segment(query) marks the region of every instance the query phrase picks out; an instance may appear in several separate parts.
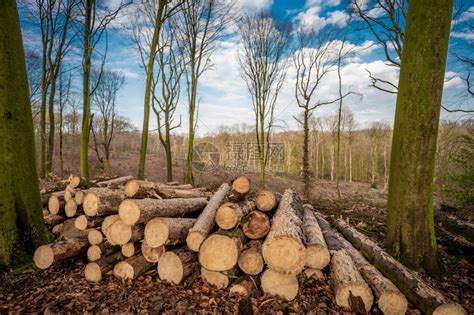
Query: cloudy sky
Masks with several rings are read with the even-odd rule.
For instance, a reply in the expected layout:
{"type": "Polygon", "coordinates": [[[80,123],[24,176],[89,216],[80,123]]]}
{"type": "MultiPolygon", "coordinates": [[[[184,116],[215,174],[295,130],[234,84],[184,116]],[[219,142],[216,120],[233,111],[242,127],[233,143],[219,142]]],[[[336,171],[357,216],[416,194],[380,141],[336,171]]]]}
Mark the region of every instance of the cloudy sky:
{"type": "MultiPolygon", "coordinates": [[[[203,75],[198,89],[200,104],[199,109],[198,134],[203,135],[214,132],[222,125],[230,126],[243,123],[251,125],[254,121],[251,100],[245,84],[238,71],[239,66],[237,57],[240,39],[238,32],[233,32],[219,43],[219,48],[211,57],[212,68],[203,75]]],[[[375,75],[396,83],[398,75],[397,69],[386,65],[382,48],[374,43],[371,34],[359,28],[350,37],[350,44],[358,48],[358,52],[342,69],[343,90],[359,92],[362,96],[348,97],[344,105],[353,111],[358,125],[362,127],[369,125],[373,121],[393,122],[396,97],[392,94],[385,93],[370,87],[370,82],[366,69],[375,75]]],[[[122,72],[126,77],[126,84],[120,94],[118,108],[120,114],[130,118],[133,124],[140,130],[142,123],[145,77],[138,54],[129,37],[126,24],[132,22],[129,17],[124,16],[109,33],[110,42],[108,55],[107,68],[122,72]]],[[[236,9],[242,13],[269,9],[276,18],[292,22],[296,27],[302,23],[313,26],[332,25],[339,28],[346,27],[347,16],[345,12],[348,1],[334,0],[239,0],[236,9]]],[[[294,97],[295,70],[290,67],[285,84],[277,102],[276,116],[280,121],[280,125],[286,130],[298,128],[294,116],[300,112],[294,97]]],[[[466,89],[460,79],[455,77],[458,69],[453,63],[448,62],[447,77],[454,77],[445,84],[445,101],[453,100],[466,89]]],[[[318,99],[323,100],[333,99],[336,94],[338,83],[336,73],[331,73],[324,80],[317,94],[318,99]]],[[[473,45],[474,35],[461,31],[452,32],[451,45],[473,45]]],[[[186,98],[184,92],[176,115],[182,115],[184,125],[177,132],[186,132],[187,123],[186,98]]],[[[333,114],[336,110],[337,104],[318,108],[314,116],[323,116],[333,114]]],[[[442,118],[458,119],[460,115],[444,113],[442,118]]],[[[469,20],[474,18],[472,14],[465,14],[457,19],[469,20]]],[[[156,120],[153,115],[151,129],[156,128],[156,120]]],[[[31,35],[31,29],[25,28],[24,33],[31,35]]]]}

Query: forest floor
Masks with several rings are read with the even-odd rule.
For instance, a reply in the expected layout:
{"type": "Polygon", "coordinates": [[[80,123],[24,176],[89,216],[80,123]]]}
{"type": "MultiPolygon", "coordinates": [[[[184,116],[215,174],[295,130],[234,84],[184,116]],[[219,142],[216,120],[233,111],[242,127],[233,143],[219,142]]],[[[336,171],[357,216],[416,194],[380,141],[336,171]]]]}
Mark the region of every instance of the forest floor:
{"type": "MultiPolygon", "coordinates": [[[[350,314],[335,305],[334,297],[327,279],[306,278],[302,275],[299,279],[301,289],[296,299],[290,302],[264,295],[255,295],[247,299],[229,294],[227,289],[217,290],[202,282],[197,272],[181,285],[175,286],[161,282],[155,269],[132,281],[122,281],[109,274],[98,284],[87,282],[83,275],[86,259],[74,259],[65,261],[46,270],[37,270],[32,268],[20,274],[13,274],[8,271],[0,272],[0,313],[12,312],[16,313],[33,312],[95,312],[208,313],[267,313],[350,314]]],[[[330,216],[349,218],[352,225],[378,242],[382,247],[386,229],[385,223],[386,211],[386,192],[379,189],[372,189],[368,183],[341,183],[342,198],[338,198],[337,192],[334,182],[323,180],[315,180],[309,201],[320,212],[330,216]]],[[[440,251],[450,273],[441,282],[437,282],[428,277],[424,277],[447,296],[465,307],[468,313],[474,313],[474,254],[471,248],[465,248],[437,230],[440,251]]],[[[230,180],[235,174],[219,171],[211,173],[196,173],[195,177],[196,185],[206,187],[210,190],[215,190],[222,182],[230,180]]],[[[268,188],[280,192],[290,187],[300,191],[302,186],[297,177],[286,174],[268,176],[268,188]]],[[[111,166],[117,175],[135,174],[135,168],[129,163],[136,155],[124,156],[111,166]]],[[[165,181],[165,171],[153,157],[149,157],[147,168],[149,170],[148,179],[165,181]]],[[[175,179],[181,181],[184,170],[177,165],[175,179]]],[[[247,174],[253,183],[258,183],[257,174],[247,174]]],[[[411,305],[408,314],[421,314],[411,305]]],[[[379,314],[374,306],[372,313],[379,314]]],[[[254,192],[259,188],[253,185],[254,192]]]]}

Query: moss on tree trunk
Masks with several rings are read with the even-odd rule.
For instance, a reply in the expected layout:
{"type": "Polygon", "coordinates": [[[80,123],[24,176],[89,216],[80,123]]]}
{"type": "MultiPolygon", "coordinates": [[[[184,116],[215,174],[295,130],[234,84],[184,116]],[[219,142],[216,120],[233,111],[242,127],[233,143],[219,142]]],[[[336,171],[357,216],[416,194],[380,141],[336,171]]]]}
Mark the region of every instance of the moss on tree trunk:
{"type": "Polygon", "coordinates": [[[49,241],[49,234],[46,229],[42,217],[42,205],[39,190],[35,160],[34,136],[32,116],[29,98],[29,93],[21,34],[16,4],[14,0],[0,1],[0,141],[0,265],[11,265],[13,251],[15,251],[15,256],[24,251],[32,253],[34,247],[49,241]]]}
{"type": "Polygon", "coordinates": [[[453,1],[437,0],[420,0],[411,2],[409,7],[400,76],[394,127],[389,184],[387,235],[386,242],[388,251],[407,265],[417,269],[422,269],[436,277],[442,274],[443,266],[438,254],[434,228],[433,193],[436,145],[450,28],[453,1]]]}

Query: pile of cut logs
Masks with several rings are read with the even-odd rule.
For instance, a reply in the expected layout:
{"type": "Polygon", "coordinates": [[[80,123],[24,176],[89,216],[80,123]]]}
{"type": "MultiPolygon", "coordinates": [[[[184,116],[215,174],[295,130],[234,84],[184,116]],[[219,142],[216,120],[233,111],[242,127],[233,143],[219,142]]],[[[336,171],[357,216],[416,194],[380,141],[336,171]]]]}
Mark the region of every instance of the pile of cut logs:
{"type": "Polygon", "coordinates": [[[89,262],[85,267],[84,273],[86,280],[96,282],[109,273],[123,279],[132,279],[155,267],[160,279],[175,284],[181,284],[188,276],[200,274],[202,280],[219,288],[230,287],[230,291],[246,296],[252,295],[260,289],[266,293],[291,301],[298,295],[300,274],[310,277],[324,277],[322,270],[329,266],[329,279],[338,305],[360,313],[369,312],[376,298],[377,307],[385,314],[405,314],[408,306],[407,297],[424,312],[438,314],[466,314],[460,304],[452,303],[438,291],[428,285],[423,279],[391,257],[365,236],[341,220],[335,222],[336,230],[308,204],[303,204],[298,194],[289,188],[281,196],[269,190],[260,190],[254,197],[249,197],[250,181],[246,176],[239,176],[230,183],[223,183],[214,194],[205,189],[174,183],[163,184],[124,177],[97,183],[93,188],[81,190],[83,183],[79,177],[73,177],[64,191],[52,193],[48,196],[44,219],[58,238],[54,243],[39,247],[34,254],[35,265],[43,270],[64,259],[85,254],[89,262]],[[365,254],[360,253],[353,244],[365,254]]]}

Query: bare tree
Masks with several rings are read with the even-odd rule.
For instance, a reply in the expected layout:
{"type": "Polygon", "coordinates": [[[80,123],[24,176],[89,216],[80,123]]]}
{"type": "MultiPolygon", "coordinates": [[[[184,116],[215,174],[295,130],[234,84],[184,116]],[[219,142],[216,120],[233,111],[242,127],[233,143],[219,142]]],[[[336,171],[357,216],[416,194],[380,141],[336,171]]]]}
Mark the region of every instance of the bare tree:
{"type": "Polygon", "coordinates": [[[302,176],[304,184],[304,194],[308,197],[310,184],[309,167],[309,122],[314,112],[318,107],[336,102],[338,99],[326,100],[322,100],[318,95],[318,89],[328,73],[335,70],[337,60],[333,50],[335,35],[334,29],[328,27],[321,29],[309,29],[303,25],[297,29],[296,36],[296,50],[293,56],[293,64],[296,70],[295,95],[298,106],[303,110],[301,119],[294,117],[302,127],[304,135],[303,141],[302,176]]]}
{"type": "Polygon", "coordinates": [[[94,150],[98,159],[101,163],[105,175],[110,175],[110,160],[111,144],[115,133],[116,121],[116,101],[119,90],[125,85],[125,79],[123,75],[117,72],[108,70],[104,70],[102,74],[98,72],[93,72],[92,78],[94,82],[97,82],[97,87],[92,97],[92,103],[94,104],[98,111],[95,121],[92,125],[92,129],[94,146],[94,150]]]}
{"type": "Polygon", "coordinates": [[[289,42],[289,36],[290,30],[288,25],[279,25],[269,16],[265,14],[251,16],[247,16],[241,19],[239,25],[242,41],[241,48],[239,52],[239,59],[241,75],[245,82],[252,99],[253,107],[255,115],[255,127],[260,173],[260,186],[264,188],[265,182],[266,168],[270,155],[269,149],[272,130],[275,123],[274,111],[277,99],[285,78],[288,66],[287,57],[289,42]]]}
{"type": "Polygon", "coordinates": [[[148,144],[149,119],[150,111],[150,101],[152,101],[154,73],[154,69],[157,50],[162,45],[159,42],[161,30],[164,22],[182,8],[183,0],[176,1],[166,0],[153,1],[145,0],[139,4],[137,17],[141,22],[133,28],[134,40],[140,54],[143,66],[145,67],[146,76],[146,80],[144,102],[144,113],[140,153],[138,171],[138,179],[144,179],[146,157],[148,144]]]}
{"type": "Polygon", "coordinates": [[[67,104],[69,104],[71,96],[72,80],[72,74],[70,70],[66,75],[66,78],[64,78],[64,70],[59,73],[59,80],[58,103],[58,116],[59,120],[58,124],[59,130],[58,129],[59,135],[59,149],[60,167],[60,171],[62,175],[64,171],[63,150],[63,144],[64,114],[64,110],[67,104]]]}
{"type": "MultiPolygon", "coordinates": [[[[110,5],[109,1],[93,0],[79,0],[79,6],[80,16],[83,18],[82,25],[78,30],[82,38],[83,50],[83,58],[82,62],[83,72],[83,105],[82,126],[80,144],[80,172],[82,177],[89,178],[88,153],[88,148],[90,132],[91,97],[97,86],[91,86],[91,65],[94,52],[97,52],[97,46],[100,42],[108,27],[116,18],[121,10],[128,6],[131,2],[120,1],[118,5],[114,4],[110,5]]],[[[107,44],[104,52],[102,54],[102,59],[101,68],[103,68],[107,50],[107,44]]],[[[96,83],[101,82],[98,79],[96,83]]]]}
{"type": "Polygon", "coordinates": [[[176,33],[179,46],[182,52],[181,53],[186,62],[186,69],[185,74],[187,86],[188,110],[189,117],[188,128],[187,169],[186,178],[186,183],[193,183],[193,173],[192,165],[195,131],[197,123],[198,93],[198,83],[203,73],[211,68],[210,57],[217,47],[220,39],[224,36],[223,31],[232,19],[230,2],[223,0],[184,0],[183,10],[176,14],[173,20],[173,27],[176,33]]]}
{"type": "Polygon", "coordinates": [[[184,70],[184,66],[183,61],[177,50],[176,43],[172,28],[167,24],[164,31],[161,36],[163,45],[158,52],[158,56],[157,60],[159,67],[159,71],[158,78],[154,81],[153,88],[153,94],[152,107],[157,117],[158,131],[159,139],[165,150],[167,170],[167,181],[173,181],[171,142],[171,131],[181,126],[181,116],[178,123],[175,123],[174,118],[175,112],[179,101],[181,85],[180,84],[184,70]]]}

